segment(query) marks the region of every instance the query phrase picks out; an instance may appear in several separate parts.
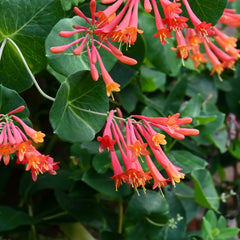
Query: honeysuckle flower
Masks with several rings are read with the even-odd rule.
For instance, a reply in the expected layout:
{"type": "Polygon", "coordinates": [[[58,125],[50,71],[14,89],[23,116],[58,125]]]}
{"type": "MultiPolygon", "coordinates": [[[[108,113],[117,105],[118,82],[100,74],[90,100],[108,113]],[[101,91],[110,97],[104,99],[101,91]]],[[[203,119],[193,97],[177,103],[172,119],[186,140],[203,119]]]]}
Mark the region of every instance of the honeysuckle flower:
{"type": "Polygon", "coordinates": [[[51,174],[56,174],[56,170],[58,169],[58,162],[54,162],[52,158],[48,156],[43,155],[36,150],[31,141],[28,137],[30,137],[34,142],[38,143],[42,143],[44,138],[45,134],[39,131],[36,131],[27,125],[18,117],[12,114],[23,111],[25,107],[21,106],[6,114],[7,115],[0,114],[1,118],[0,127],[0,161],[3,157],[4,164],[8,165],[12,154],[16,153],[17,159],[17,164],[26,164],[26,171],[31,170],[33,180],[36,181],[37,177],[39,173],[49,172],[51,174]],[[15,123],[19,124],[23,129],[23,131],[18,127],[15,123]]]}
{"type": "Polygon", "coordinates": [[[211,63],[213,67],[212,72],[211,70],[210,75],[213,75],[215,71],[221,81],[221,77],[220,76],[224,69],[223,65],[219,60],[212,50],[210,48],[208,45],[207,41],[203,40],[205,41],[203,42],[208,58],[211,63]]]}
{"type": "Polygon", "coordinates": [[[43,155],[40,153],[35,149],[33,150],[35,151],[26,152],[22,161],[21,161],[18,163],[26,164],[26,171],[31,171],[31,173],[33,181],[36,181],[39,174],[39,173],[43,174],[42,173],[48,172],[52,175],[56,175],[56,171],[59,167],[58,166],[58,162],[54,162],[53,160],[54,159],[48,156],[50,155],[43,155]]]}
{"type": "Polygon", "coordinates": [[[190,46],[187,44],[185,39],[182,33],[182,31],[177,31],[176,33],[177,47],[178,48],[173,48],[173,47],[170,49],[179,51],[177,53],[180,59],[181,58],[182,60],[186,60],[188,58],[190,46]]]}
{"type": "Polygon", "coordinates": [[[173,116],[153,118],[139,115],[131,116],[142,121],[137,121],[129,118],[124,121],[120,118],[121,125],[125,124],[126,131],[125,132],[125,138],[122,132],[123,126],[119,128],[118,124],[114,118],[114,111],[111,109],[104,131],[103,137],[99,138],[101,146],[101,140],[106,137],[109,138],[116,143],[113,147],[110,143],[111,147],[110,154],[114,175],[110,178],[114,179],[116,190],[120,187],[123,182],[127,183],[135,189],[139,195],[137,188],[141,187],[146,193],[146,189],[145,187],[146,183],[153,179],[153,189],[158,187],[162,192],[161,188],[166,186],[168,181],[171,181],[173,185],[185,177],[184,173],[180,172],[182,169],[172,164],[163,151],[161,145],[166,145],[165,135],[154,130],[152,126],[162,129],[170,135],[179,139],[183,139],[186,136],[193,136],[199,133],[198,129],[180,128],[179,126],[191,123],[193,119],[188,117],[180,118],[180,113],[174,114],[173,116]],[[165,170],[169,178],[167,179],[163,177],[151,159],[151,152],[146,148],[150,148],[160,166],[165,170]],[[143,170],[141,163],[146,162],[149,170],[143,170]],[[121,163],[115,151],[118,146],[121,157],[121,163]]]}
{"type": "Polygon", "coordinates": [[[99,148],[99,152],[103,152],[106,147],[109,151],[113,151],[114,149],[113,147],[116,141],[112,139],[111,126],[112,121],[114,113],[114,112],[112,109],[109,114],[108,118],[103,134],[103,136],[98,136],[97,139],[100,143],[99,148]]]}
{"type": "Polygon", "coordinates": [[[111,161],[114,174],[115,175],[110,178],[113,179],[114,179],[116,190],[116,192],[121,185],[123,181],[124,183],[126,178],[126,176],[125,178],[124,172],[122,168],[118,159],[115,151],[110,151],[111,161]]]}
{"type": "Polygon", "coordinates": [[[162,45],[165,45],[167,41],[166,38],[169,37],[169,38],[172,37],[171,30],[170,30],[164,26],[163,22],[158,9],[157,4],[155,0],[152,0],[153,10],[154,10],[155,20],[156,24],[157,32],[153,37],[158,37],[162,45]]]}
{"type": "MultiPolygon", "coordinates": [[[[97,68],[95,65],[98,61],[102,75],[103,80],[106,85],[106,90],[107,96],[111,96],[113,91],[117,92],[120,91],[120,85],[113,80],[107,71],[97,48],[95,45],[96,44],[104,49],[108,51],[120,61],[126,64],[134,65],[138,62],[133,59],[123,55],[123,53],[109,41],[110,38],[117,25],[118,25],[124,15],[125,11],[128,7],[129,3],[126,3],[124,7],[121,11],[117,16],[113,17],[113,15],[121,5],[123,1],[121,0],[116,1],[113,5],[108,7],[102,12],[100,11],[96,12],[96,0],[90,0],[90,9],[92,21],[87,18],[81,10],[76,7],[74,8],[74,12],[80,17],[84,19],[89,26],[90,27],[86,27],[74,24],[73,28],[78,29],[71,31],[60,31],[59,35],[62,37],[69,37],[77,33],[85,35],[72,42],[62,46],[51,47],[50,50],[53,53],[61,53],[65,51],[70,47],[76,44],[80,44],[73,50],[73,55],[79,55],[83,52],[86,47],[89,60],[90,69],[92,78],[94,81],[98,81],[99,76],[97,68]],[[101,42],[99,42],[96,38],[97,37],[101,42]],[[96,16],[98,18],[96,21],[96,16]]],[[[125,38],[129,39],[128,41],[132,44],[136,40],[136,36],[132,32],[130,36],[129,33],[124,33],[125,38]]],[[[132,27],[132,21],[134,26],[135,22],[130,20],[130,27],[132,27]]],[[[135,7],[133,17],[136,13],[135,7]]],[[[136,3],[139,1],[135,1],[136,3]]]]}
{"type": "Polygon", "coordinates": [[[233,57],[229,55],[223,51],[210,41],[209,40],[208,45],[209,45],[211,49],[214,53],[222,62],[223,67],[226,68],[234,69],[234,65],[236,61],[237,60],[233,57]]]}
{"type": "Polygon", "coordinates": [[[194,136],[199,134],[199,130],[195,129],[185,128],[180,128],[180,125],[183,125],[188,124],[192,122],[192,118],[187,117],[185,118],[179,118],[180,114],[181,113],[177,113],[172,116],[170,115],[169,114],[168,118],[162,117],[149,117],[138,115],[133,115],[133,117],[140,119],[146,120],[147,121],[153,126],[161,129],[171,136],[172,137],[181,140],[185,138],[185,136],[194,136]]]}
{"type": "Polygon", "coordinates": [[[240,27],[240,14],[236,14],[236,10],[234,9],[224,9],[224,11],[221,17],[220,16],[219,22],[232,27],[240,27]]]}
{"type": "Polygon", "coordinates": [[[138,124],[137,126],[148,143],[155,157],[158,162],[164,169],[167,173],[171,182],[175,187],[175,182],[180,182],[180,179],[183,179],[185,175],[178,171],[182,170],[182,169],[172,164],[170,160],[167,157],[160,146],[158,145],[157,147],[155,146],[154,145],[150,135],[144,128],[144,127],[138,124]]]}
{"type": "Polygon", "coordinates": [[[214,31],[211,30],[211,27],[212,23],[206,23],[204,20],[203,22],[195,15],[190,6],[188,2],[188,0],[182,0],[186,8],[190,18],[195,28],[195,29],[200,36],[201,37],[211,36],[214,35],[214,31]]]}

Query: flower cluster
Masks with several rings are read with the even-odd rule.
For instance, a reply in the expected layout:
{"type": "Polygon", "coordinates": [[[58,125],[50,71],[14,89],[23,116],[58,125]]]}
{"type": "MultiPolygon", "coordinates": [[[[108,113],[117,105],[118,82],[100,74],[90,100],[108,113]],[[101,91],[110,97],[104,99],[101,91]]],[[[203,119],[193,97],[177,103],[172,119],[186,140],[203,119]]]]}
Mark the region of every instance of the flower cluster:
{"type": "MultiPolygon", "coordinates": [[[[160,42],[164,45],[167,42],[166,37],[172,37],[172,29],[176,33],[177,47],[171,50],[177,50],[177,56],[185,60],[189,58],[193,61],[195,69],[199,67],[200,63],[204,63],[209,60],[213,68],[210,74],[211,75],[216,72],[221,80],[220,75],[226,67],[227,68],[234,69],[234,65],[240,55],[240,50],[236,48],[237,39],[227,35],[216,26],[212,27],[212,24],[200,20],[195,14],[191,8],[187,0],[182,0],[182,2],[185,6],[194,28],[189,28],[187,23],[189,19],[178,14],[182,14],[181,4],[174,1],[172,2],[168,0],[160,0],[160,3],[163,9],[164,14],[164,18],[161,18],[157,4],[155,0],[144,0],[144,7],[147,12],[151,12],[153,6],[153,8],[155,17],[157,32],[153,37],[159,37],[160,42]],[[203,44],[206,54],[200,52],[200,44],[203,44]],[[183,33],[183,29],[185,29],[185,33],[183,33]]],[[[234,9],[225,9],[219,21],[221,23],[234,27],[240,27],[240,14],[236,14],[234,9]]],[[[232,0],[228,1],[232,3],[232,0]]]]}
{"type": "MultiPolygon", "coordinates": [[[[97,48],[102,48],[109,52],[120,61],[126,64],[130,65],[134,65],[138,62],[136,60],[126,56],[124,56],[122,52],[111,43],[110,44],[110,39],[117,39],[116,35],[113,34],[113,30],[120,21],[115,21],[119,18],[113,16],[116,10],[117,9],[115,5],[111,7],[111,12],[109,8],[103,12],[96,12],[96,0],[91,0],[90,5],[90,9],[92,18],[91,22],[79,8],[75,7],[74,11],[77,15],[85,20],[89,27],[81,26],[76,24],[71,27],[78,29],[73,31],[62,31],[58,34],[62,37],[69,37],[77,33],[84,33],[84,36],[66,45],[54,47],[51,47],[50,50],[53,53],[61,53],[76,44],[80,44],[73,50],[73,55],[78,55],[82,53],[85,47],[86,48],[89,60],[89,62],[92,78],[94,81],[98,81],[99,76],[96,64],[98,62],[102,75],[103,81],[105,82],[107,95],[110,96],[113,91],[120,92],[120,85],[113,80],[108,72],[105,67],[101,57],[97,48]],[[97,20],[95,20],[95,16],[99,16],[97,20]],[[113,18],[110,24],[106,24],[113,18]],[[96,35],[98,38],[94,39],[96,35]],[[115,25],[111,24],[114,22],[115,25]]],[[[133,43],[132,37],[128,36],[130,42],[133,43]]],[[[135,7],[135,13],[138,9],[135,7]]],[[[128,5],[127,3],[125,9],[128,5]]],[[[137,37],[135,35],[134,39],[137,37]]]]}
{"type": "Polygon", "coordinates": [[[42,143],[45,136],[45,134],[40,131],[36,131],[27,125],[18,117],[12,114],[23,111],[25,107],[21,106],[6,114],[0,114],[0,160],[3,159],[4,164],[8,165],[10,161],[10,156],[15,153],[17,157],[17,164],[21,164],[26,165],[25,171],[31,171],[32,179],[36,182],[39,173],[49,172],[50,174],[55,175],[58,168],[58,162],[54,162],[52,158],[48,155],[44,155],[37,151],[29,138],[30,138],[36,143],[42,143]],[[20,124],[21,128],[18,126],[20,124]],[[14,124],[17,123],[18,125],[14,124]]]}
{"type": "MultiPolygon", "coordinates": [[[[187,0],[181,0],[188,13],[189,18],[181,15],[182,11],[180,2],[165,0],[159,0],[159,4],[154,0],[144,0],[144,8],[147,13],[153,11],[155,18],[157,32],[153,37],[158,37],[160,41],[164,46],[167,42],[167,38],[171,38],[175,32],[177,43],[176,48],[170,48],[177,51],[177,56],[183,60],[190,58],[193,62],[195,68],[199,67],[200,63],[205,63],[209,60],[212,66],[211,76],[215,71],[221,80],[220,75],[226,67],[234,70],[234,65],[240,55],[240,50],[236,48],[236,38],[227,35],[216,26],[212,27],[212,24],[200,20],[195,14],[187,0]],[[203,44],[206,53],[200,53],[200,44],[203,44]],[[190,18],[194,28],[189,28],[187,23],[190,18]],[[159,6],[161,6],[165,17],[160,15],[159,6]]],[[[85,20],[89,27],[74,24],[72,27],[77,30],[69,31],[62,31],[58,34],[62,37],[69,37],[75,34],[83,34],[83,36],[68,44],[62,46],[50,47],[51,53],[61,53],[77,43],[78,45],[73,51],[73,55],[79,55],[86,49],[88,56],[91,73],[93,80],[98,81],[99,75],[96,64],[98,62],[103,79],[106,85],[106,92],[109,97],[113,91],[120,92],[120,85],[113,80],[107,71],[98,50],[100,47],[109,52],[120,61],[126,64],[133,65],[137,63],[137,61],[124,55],[118,48],[114,46],[111,42],[118,42],[133,45],[137,38],[137,34],[144,32],[138,28],[138,16],[139,0],[102,0],[102,4],[112,4],[102,11],[96,11],[96,0],[90,0],[90,9],[92,20],[88,19],[81,10],[75,7],[74,11],[77,15],[85,20]]],[[[240,14],[236,14],[235,10],[226,8],[218,22],[234,27],[240,27],[240,14]]],[[[234,0],[227,0],[231,2],[234,0]]]]}
{"type": "Polygon", "coordinates": [[[177,113],[172,116],[155,118],[138,115],[132,115],[132,117],[127,119],[124,127],[126,130],[126,136],[124,137],[121,130],[124,126],[119,126],[117,122],[114,118],[114,111],[111,110],[102,136],[96,138],[100,142],[99,153],[106,149],[110,152],[113,171],[115,175],[111,178],[115,180],[116,191],[124,181],[137,190],[138,187],[145,189],[145,185],[149,180],[153,179],[153,189],[165,187],[170,180],[173,185],[183,179],[185,174],[179,171],[182,169],[174,165],[168,158],[162,149],[160,145],[166,145],[165,135],[155,130],[157,128],[168,134],[172,137],[178,139],[183,139],[187,136],[194,136],[199,134],[198,129],[185,128],[181,128],[180,125],[185,125],[191,123],[192,121],[191,117],[179,118],[181,114],[177,113]],[[166,171],[168,178],[163,177],[154,163],[151,157],[151,152],[159,165],[166,171]],[[118,146],[123,164],[121,164],[116,153],[115,148],[116,144],[118,146]],[[145,172],[142,167],[140,162],[145,160],[146,161],[149,171],[145,172]]]}

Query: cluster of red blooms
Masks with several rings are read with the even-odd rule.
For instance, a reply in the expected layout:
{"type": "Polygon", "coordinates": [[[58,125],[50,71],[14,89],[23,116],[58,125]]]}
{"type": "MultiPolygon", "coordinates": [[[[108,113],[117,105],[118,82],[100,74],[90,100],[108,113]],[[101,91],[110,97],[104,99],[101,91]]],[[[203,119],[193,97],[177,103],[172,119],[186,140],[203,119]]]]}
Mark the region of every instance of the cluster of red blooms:
{"type": "Polygon", "coordinates": [[[36,143],[42,143],[45,136],[45,134],[40,131],[36,131],[27,125],[18,117],[12,114],[23,111],[25,107],[21,106],[6,114],[0,114],[0,161],[3,157],[3,161],[5,165],[9,164],[11,154],[16,153],[17,159],[17,164],[21,164],[26,165],[25,171],[31,171],[32,179],[36,181],[39,173],[49,172],[50,174],[55,175],[58,168],[58,162],[54,162],[52,158],[48,155],[44,155],[37,151],[33,145],[32,146],[32,141],[27,137],[29,137],[36,143]],[[20,124],[24,131],[24,133],[17,125],[13,122],[20,124]]]}
{"type": "MultiPolygon", "coordinates": [[[[137,38],[137,33],[142,33],[143,31],[138,29],[138,10],[139,0],[101,0],[105,4],[112,4],[103,11],[96,11],[96,0],[90,0],[90,8],[92,19],[91,21],[85,16],[81,10],[75,7],[74,12],[86,21],[89,27],[77,25],[73,25],[74,31],[62,31],[58,34],[62,37],[69,37],[77,33],[84,33],[84,36],[66,45],[53,47],[49,50],[54,53],[61,53],[75,44],[79,44],[73,51],[74,56],[82,53],[85,47],[87,50],[91,73],[93,80],[97,81],[99,77],[98,71],[95,65],[98,61],[104,82],[105,82],[107,94],[109,97],[113,91],[120,91],[120,85],[112,80],[104,65],[96,46],[101,47],[109,52],[122,62],[133,66],[137,61],[124,55],[120,50],[110,43],[117,41],[129,45],[134,44],[137,38]],[[124,1],[125,5],[120,9],[124,1]]],[[[188,28],[188,18],[180,15],[182,13],[181,4],[175,0],[158,0],[164,12],[164,18],[161,17],[156,0],[144,0],[144,8],[146,12],[151,12],[153,8],[156,24],[157,32],[153,37],[158,37],[162,45],[166,44],[168,38],[172,37],[172,32],[176,32],[177,47],[171,50],[177,50],[177,56],[185,60],[189,57],[192,59],[196,68],[202,63],[206,63],[208,58],[213,67],[210,74],[216,72],[219,77],[225,68],[233,68],[236,61],[240,55],[240,50],[236,48],[237,39],[234,37],[230,37],[210,23],[202,22],[193,12],[187,0],[181,0],[186,8],[191,21],[195,29],[188,28]],[[200,44],[202,43],[206,51],[207,59],[204,53],[200,53],[200,44]],[[213,37],[214,41],[208,37],[213,37]]],[[[221,23],[235,27],[240,27],[240,14],[236,14],[234,9],[225,9],[219,21],[221,23]]],[[[230,2],[236,1],[234,0],[227,0],[230,2]]]]}
{"type": "Polygon", "coordinates": [[[174,165],[168,158],[162,150],[161,145],[166,145],[165,135],[154,130],[155,127],[165,132],[173,138],[181,140],[185,138],[185,136],[194,136],[199,134],[198,129],[182,128],[178,126],[191,123],[193,119],[189,117],[181,118],[179,113],[166,117],[149,117],[138,115],[132,115],[132,118],[126,120],[126,137],[124,137],[121,131],[123,126],[119,127],[114,118],[114,112],[112,109],[109,114],[107,122],[102,137],[99,136],[97,139],[100,143],[99,152],[101,152],[106,148],[110,151],[112,166],[114,174],[112,178],[115,181],[116,191],[124,181],[137,190],[138,187],[142,187],[145,191],[145,185],[149,180],[153,179],[153,189],[157,188],[165,187],[168,181],[171,181],[173,185],[183,179],[185,175],[179,171],[182,169],[174,165]],[[163,177],[153,162],[150,156],[150,151],[147,150],[148,145],[156,160],[163,168],[166,172],[169,178],[167,179],[163,177]],[[144,155],[149,171],[145,173],[140,163],[143,159],[144,155]],[[121,164],[115,151],[115,145],[117,145],[120,151],[121,157],[123,164],[121,164]],[[125,170],[124,171],[122,165],[124,165],[125,170]],[[139,120],[139,121],[132,119],[134,118],[139,120]],[[141,160],[139,163],[139,157],[141,160]]]}

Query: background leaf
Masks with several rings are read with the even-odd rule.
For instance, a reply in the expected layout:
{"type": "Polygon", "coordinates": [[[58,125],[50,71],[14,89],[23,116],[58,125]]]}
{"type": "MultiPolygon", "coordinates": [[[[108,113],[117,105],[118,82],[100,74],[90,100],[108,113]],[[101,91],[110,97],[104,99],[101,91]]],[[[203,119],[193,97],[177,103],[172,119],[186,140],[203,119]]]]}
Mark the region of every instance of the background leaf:
{"type": "Polygon", "coordinates": [[[63,83],[59,89],[57,94],[56,99],[51,109],[50,114],[50,121],[55,133],[62,139],[71,142],[76,142],[91,141],[94,137],[97,132],[101,129],[106,119],[107,118],[84,111],[90,109],[88,110],[104,113],[108,112],[108,99],[106,94],[105,85],[103,81],[94,82],[91,78],[90,72],[86,71],[80,71],[68,77],[68,79],[63,83]]]}
{"type": "MultiPolygon", "coordinates": [[[[61,6],[58,0],[33,0],[29,1],[21,0],[11,0],[13,1],[2,0],[0,3],[0,41],[6,37],[10,38],[17,44],[31,69],[35,73],[41,71],[46,65],[46,61],[44,47],[44,43],[45,39],[52,27],[63,15],[61,6]]],[[[28,88],[32,85],[32,81],[23,64],[14,46],[8,40],[4,49],[0,64],[0,73],[1,77],[0,82],[5,86],[16,90],[20,92],[28,88]]]]}

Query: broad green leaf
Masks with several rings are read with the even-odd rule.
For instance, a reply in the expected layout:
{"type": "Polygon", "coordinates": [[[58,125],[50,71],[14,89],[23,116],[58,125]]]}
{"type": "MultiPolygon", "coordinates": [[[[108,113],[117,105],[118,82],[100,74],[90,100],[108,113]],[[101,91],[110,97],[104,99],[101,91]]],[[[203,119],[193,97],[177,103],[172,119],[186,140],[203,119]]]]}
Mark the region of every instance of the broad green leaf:
{"type": "Polygon", "coordinates": [[[162,196],[160,192],[155,192],[150,190],[146,192],[146,195],[142,190],[138,190],[140,195],[139,197],[136,192],[134,195],[133,195],[128,203],[128,207],[127,207],[124,220],[126,225],[130,225],[134,226],[135,225],[137,221],[141,221],[141,219],[145,219],[147,217],[151,219],[153,221],[160,223],[166,223],[166,222],[168,218],[169,211],[169,207],[167,202],[165,198],[162,196]]]}
{"type": "Polygon", "coordinates": [[[16,113],[20,118],[24,120],[25,119],[29,116],[29,111],[25,102],[23,98],[15,91],[11,89],[7,88],[0,84],[0,113],[2,114],[6,114],[11,111],[23,105],[25,106],[25,108],[22,112],[16,113]]]}
{"type": "Polygon", "coordinates": [[[69,76],[67,79],[60,87],[57,94],[56,99],[50,111],[50,121],[55,133],[62,139],[71,142],[78,142],[91,141],[94,137],[97,132],[101,129],[107,117],[100,116],[89,111],[91,111],[103,113],[107,113],[108,109],[108,99],[106,94],[105,85],[101,78],[98,82],[94,82],[91,78],[90,72],[86,71],[81,71],[69,76]]]}
{"type": "Polygon", "coordinates": [[[227,1],[228,0],[218,0],[214,1],[202,0],[188,0],[189,3],[193,11],[198,18],[202,21],[204,21],[208,23],[212,23],[213,26],[217,23],[222,14],[225,7],[226,7],[227,1]]]}
{"type": "Polygon", "coordinates": [[[140,15],[139,13],[139,22],[140,28],[144,30],[143,34],[144,40],[145,38],[147,49],[147,56],[151,63],[160,71],[170,75],[175,76],[177,75],[179,71],[181,66],[181,62],[180,60],[176,58],[176,52],[171,50],[171,47],[175,47],[173,38],[168,39],[169,43],[164,46],[161,44],[158,38],[153,38],[153,36],[157,31],[156,29],[154,17],[150,15],[145,13],[141,13],[140,15]]]}
{"type": "Polygon", "coordinates": [[[208,208],[218,211],[219,205],[219,197],[214,186],[212,178],[210,174],[207,170],[199,169],[201,170],[196,170],[191,173],[192,177],[194,181],[194,187],[195,191],[194,196],[196,202],[205,207],[208,208]]]}
{"type": "Polygon", "coordinates": [[[137,63],[136,65],[132,65],[131,68],[136,70],[140,68],[145,58],[146,52],[146,45],[143,37],[142,34],[138,34],[137,37],[137,39],[134,45],[127,46],[123,45],[121,49],[123,53],[123,54],[127,56],[135,59],[136,61],[137,59],[137,63]]]}
{"type": "Polygon", "coordinates": [[[93,167],[97,173],[101,174],[106,173],[109,168],[111,168],[111,162],[110,155],[108,151],[104,151],[103,153],[99,153],[94,156],[92,162],[93,167]]]}
{"type": "Polygon", "coordinates": [[[174,191],[175,195],[178,197],[181,202],[183,207],[184,207],[186,216],[186,222],[189,223],[196,215],[199,209],[199,205],[195,202],[194,197],[194,190],[187,185],[182,182],[181,182],[176,185],[176,187],[171,191],[174,191]]]}
{"type": "Polygon", "coordinates": [[[165,89],[166,78],[166,74],[160,72],[156,69],[148,67],[144,67],[142,68],[141,69],[141,73],[140,78],[141,88],[143,92],[152,92],[158,89],[159,89],[162,91],[166,90],[165,89]]]}
{"type": "Polygon", "coordinates": [[[6,206],[0,206],[0,231],[8,231],[16,228],[20,226],[33,224],[36,221],[26,213],[22,211],[13,209],[13,208],[6,206]]]}
{"type": "MultiPolygon", "coordinates": [[[[76,72],[83,70],[89,70],[90,68],[89,64],[89,60],[86,47],[80,55],[75,55],[71,52],[78,46],[74,45],[62,53],[55,54],[50,52],[50,48],[57,46],[65,45],[74,41],[86,35],[85,33],[77,33],[70,37],[60,37],[59,34],[60,31],[71,31],[75,29],[71,26],[74,24],[80,25],[82,26],[89,27],[85,20],[78,16],[74,16],[76,17],[62,19],[53,27],[51,31],[46,40],[45,46],[46,48],[46,52],[49,62],[50,67],[55,71],[60,74],[66,77],[76,72]]],[[[98,49],[99,53],[107,70],[110,70],[116,62],[117,60],[114,56],[107,51],[102,49],[98,49]]]]}
{"type": "Polygon", "coordinates": [[[178,221],[175,228],[170,228],[169,226],[168,230],[167,239],[169,240],[173,240],[177,239],[179,240],[183,240],[185,236],[187,227],[186,216],[185,210],[182,204],[182,203],[177,197],[174,192],[170,191],[165,191],[166,198],[169,205],[170,219],[173,218],[176,220],[178,216],[182,217],[182,220],[178,221]]]}
{"type": "Polygon", "coordinates": [[[214,240],[214,238],[212,236],[212,229],[211,222],[209,222],[204,216],[202,223],[201,232],[202,230],[202,236],[204,240],[214,240]]]}
{"type": "Polygon", "coordinates": [[[109,171],[104,174],[100,174],[93,170],[94,169],[88,169],[83,175],[82,180],[94,189],[99,192],[110,197],[115,198],[120,198],[118,197],[129,195],[131,191],[127,184],[124,184],[116,191],[114,180],[110,178],[113,176],[113,173],[109,171]]]}
{"type": "Polygon", "coordinates": [[[199,116],[200,112],[201,105],[202,101],[202,98],[200,94],[198,94],[194,96],[184,105],[184,109],[181,112],[181,117],[189,117],[189,116],[195,119],[195,117],[199,116]]]}
{"type": "Polygon", "coordinates": [[[122,90],[121,91],[118,95],[121,102],[123,108],[129,113],[133,112],[136,107],[138,100],[139,88],[134,84],[130,84],[122,90]]]}
{"type": "Polygon", "coordinates": [[[221,153],[223,153],[227,151],[226,142],[227,144],[227,138],[228,134],[226,130],[221,130],[223,131],[216,132],[206,137],[220,150],[221,153]]]}
{"type": "Polygon", "coordinates": [[[217,218],[215,214],[212,210],[208,210],[208,211],[204,217],[207,221],[211,223],[211,228],[213,229],[217,227],[217,218]]]}
{"type": "MultiPolygon", "coordinates": [[[[12,39],[19,47],[31,70],[35,73],[40,72],[46,65],[46,60],[44,46],[45,39],[53,25],[62,17],[63,13],[61,6],[58,0],[33,0],[29,1],[21,0],[0,0],[0,41],[7,37],[12,39]]],[[[32,81],[18,53],[12,43],[8,40],[4,49],[1,61],[0,62],[0,73],[1,77],[0,81],[3,85],[21,92],[22,91],[28,88],[32,85],[32,81]]]]}
{"type": "Polygon", "coordinates": [[[166,114],[171,113],[175,113],[179,111],[179,107],[181,102],[185,95],[185,93],[187,86],[187,80],[185,79],[181,79],[181,80],[176,83],[176,84],[171,90],[165,102],[164,107],[164,111],[166,114]]]}
{"type": "Polygon", "coordinates": [[[217,117],[216,115],[209,115],[211,116],[206,115],[202,115],[202,116],[195,117],[194,120],[196,123],[196,125],[204,125],[211,122],[215,121],[217,117]]]}
{"type": "Polygon", "coordinates": [[[227,222],[225,217],[221,216],[220,216],[218,220],[218,228],[221,229],[225,228],[227,226],[227,222]]]}
{"type": "Polygon", "coordinates": [[[202,111],[200,115],[206,115],[210,117],[212,114],[212,118],[213,116],[217,116],[215,120],[200,126],[199,125],[199,130],[202,135],[209,135],[214,133],[221,128],[225,126],[224,123],[225,118],[225,114],[219,111],[214,103],[210,102],[203,104],[203,113],[202,111]]]}
{"type": "Polygon", "coordinates": [[[202,72],[201,74],[197,73],[190,73],[186,76],[188,80],[188,84],[186,94],[191,97],[193,97],[197,94],[201,94],[202,98],[205,100],[213,102],[216,102],[218,95],[217,89],[213,81],[211,76],[209,76],[209,72],[202,72]]]}
{"type": "Polygon", "coordinates": [[[86,0],[61,0],[62,8],[63,6],[64,11],[68,11],[75,6],[78,6],[78,4],[82,3],[86,0]]]}
{"type": "Polygon", "coordinates": [[[173,155],[173,160],[170,156],[172,162],[177,166],[183,169],[182,172],[187,173],[191,172],[191,171],[199,169],[203,169],[207,166],[207,162],[203,159],[197,156],[192,154],[191,152],[183,150],[174,150],[176,151],[171,151],[169,155],[173,155]]]}
{"type": "Polygon", "coordinates": [[[229,149],[228,149],[232,156],[233,156],[238,159],[240,159],[240,141],[236,140],[234,141],[230,144],[230,145],[229,149]]]}
{"type": "Polygon", "coordinates": [[[220,229],[219,235],[216,237],[221,240],[225,240],[231,238],[235,236],[239,233],[240,229],[240,228],[231,227],[225,228],[220,229]]]}

